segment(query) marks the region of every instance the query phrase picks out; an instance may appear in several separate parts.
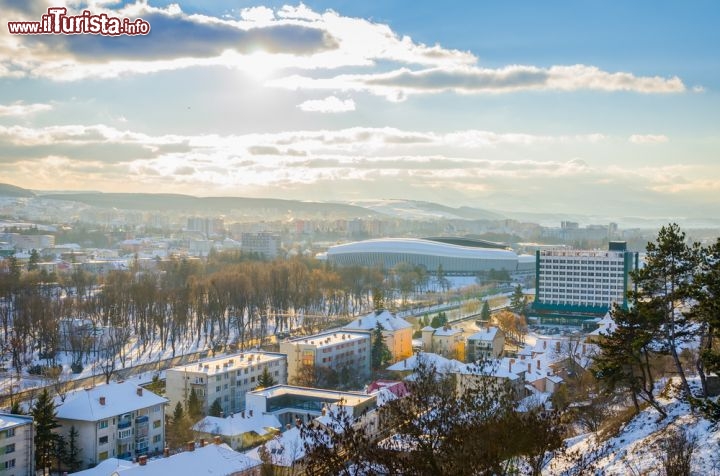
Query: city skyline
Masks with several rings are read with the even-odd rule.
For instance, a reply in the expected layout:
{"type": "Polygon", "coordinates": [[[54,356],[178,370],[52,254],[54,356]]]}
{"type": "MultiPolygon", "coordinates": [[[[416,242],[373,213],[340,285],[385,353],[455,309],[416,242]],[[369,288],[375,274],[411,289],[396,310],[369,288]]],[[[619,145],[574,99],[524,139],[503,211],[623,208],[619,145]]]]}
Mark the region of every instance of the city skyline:
{"type": "Polygon", "coordinates": [[[61,2],[0,0],[5,17],[0,35],[0,181],[35,190],[83,190],[180,193],[199,196],[247,196],[329,201],[408,199],[497,210],[637,216],[717,217],[720,193],[720,166],[714,158],[719,144],[718,58],[712,47],[720,41],[716,22],[720,8],[711,2],[613,2],[595,5],[573,2],[494,4],[461,1],[441,8],[434,2],[383,2],[309,1],[304,3],[227,1],[61,2]],[[39,21],[48,8],[63,6],[73,15],[88,11],[128,19],[144,18],[152,27],[148,36],[44,35],[10,35],[6,21],[39,21]]]}

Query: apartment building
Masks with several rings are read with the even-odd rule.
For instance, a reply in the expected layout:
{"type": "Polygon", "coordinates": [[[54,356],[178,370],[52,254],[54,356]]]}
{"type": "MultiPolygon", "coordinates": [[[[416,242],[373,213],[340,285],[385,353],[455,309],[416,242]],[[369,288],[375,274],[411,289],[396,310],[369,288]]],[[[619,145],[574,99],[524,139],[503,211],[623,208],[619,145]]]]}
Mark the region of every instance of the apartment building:
{"type": "Polygon", "coordinates": [[[78,431],[83,467],[89,467],[109,458],[130,460],[142,455],[161,454],[164,448],[165,442],[164,408],[168,400],[130,382],[111,382],[110,384],[79,390],[67,395],[65,402],[58,402],[57,419],[60,425],[59,432],[67,438],[72,426],[78,431]]]}
{"type": "Polygon", "coordinates": [[[461,360],[465,360],[465,338],[461,329],[451,327],[447,325],[440,328],[435,328],[428,326],[422,329],[423,352],[435,353],[447,358],[461,360]]]}
{"type": "Polygon", "coordinates": [[[346,330],[352,330],[367,331],[371,333],[376,329],[378,324],[382,327],[382,332],[383,338],[392,356],[392,361],[396,362],[412,355],[412,336],[413,330],[412,325],[403,319],[398,317],[386,310],[379,310],[370,313],[351,322],[342,328],[346,330]]]}
{"type": "Polygon", "coordinates": [[[6,413],[0,413],[0,475],[6,476],[35,476],[34,463],[34,429],[32,417],[24,415],[18,415],[6,413]]]}
{"type": "Polygon", "coordinates": [[[489,326],[467,337],[466,350],[466,362],[474,362],[477,360],[486,360],[496,358],[501,356],[503,352],[505,343],[505,335],[503,331],[496,327],[489,326]]]}
{"type": "Polygon", "coordinates": [[[610,242],[609,250],[605,251],[573,250],[540,250],[536,252],[536,291],[533,310],[543,322],[581,323],[591,318],[602,317],[611,309],[613,303],[627,306],[627,292],[630,288],[629,272],[638,267],[638,253],[627,251],[625,242],[610,242]]]}
{"type": "Polygon", "coordinates": [[[288,369],[288,378],[290,382],[295,382],[300,376],[302,369],[309,366],[319,368],[324,367],[338,372],[349,368],[353,375],[360,379],[366,378],[370,374],[371,352],[371,333],[364,331],[337,330],[280,342],[280,352],[287,355],[288,369]]]}
{"type": "Polygon", "coordinates": [[[266,232],[262,232],[258,233],[241,233],[241,251],[244,253],[255,253],[269,259],[274,259],[279,256],[281,249],[281,240],[278,234],[266,232]]]}
{"type": "Polygon", "coordinates": [[[178,402],[185,405],[193,388],[201,403],[203,411],[206,415],[215,400],[219,399],[225,416],[244,410],[246,392],[258,387],[258,380],[266,368],[275,382],[282,384],[287,383],[288,375],[288,364],[286,356],[282,353],[260,352],[245,352],[215,358],[205,359],[196,363],[175,367],[166,371],[166,395],[169,400],[168,412],[172,412],[178,402]]]}

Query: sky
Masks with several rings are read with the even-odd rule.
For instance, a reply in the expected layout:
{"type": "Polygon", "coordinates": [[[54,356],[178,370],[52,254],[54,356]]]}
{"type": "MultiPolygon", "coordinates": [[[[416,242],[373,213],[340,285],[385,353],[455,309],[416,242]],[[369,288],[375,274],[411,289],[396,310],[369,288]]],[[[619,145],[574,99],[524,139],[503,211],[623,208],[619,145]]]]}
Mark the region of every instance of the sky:
{"type": "Polygon", "coordinates": [[[0,182],[37,190],[80,190],[181,193],[199,196],[239,196],[351,202],[384,199],[410,199],[496,210],[617,216],[720,218],[720,27],[720,3],[713,1],[431,1],[427,0],[309,1],[304,3],[232,1],[0,0],[0,182]],[[151,28],[147,35],[12,35],[7,22],[38,21],[52,7],[66,7],[68,15],[88,14],[147,21],[151,28]]]}

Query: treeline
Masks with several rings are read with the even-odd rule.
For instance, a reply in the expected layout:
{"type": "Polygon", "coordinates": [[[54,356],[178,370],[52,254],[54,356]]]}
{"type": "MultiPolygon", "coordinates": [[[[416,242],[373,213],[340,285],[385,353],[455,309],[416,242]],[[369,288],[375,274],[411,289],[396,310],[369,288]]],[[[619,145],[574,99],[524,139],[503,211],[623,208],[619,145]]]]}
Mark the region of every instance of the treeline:
{"type": "Polygon", "coordinates": [[[210,349],[229,346],[239,349],[257,345],[268,336],[271,327],[278,332],[302,326],[308,333],[330,326],[335,320],[372,309],[373,293],[382,290],[384,296],[393,296],[394,275],[375,268],[352,267],[332,268],[324,263],[300,258],[268,262],[247,259],[236,253],[214,253],[206,260],[173,259],[158,262],[155,270],[142,270],[136,264],[126,271],[112,271],[103,277],[97,277],[77,269],[70,273],[56,276],[39,270],[21,273],[18,261],[12,258],[0,262],[0,341],[3,355],[10,356],[11,364],[18,372],[29,364],[35,351],[52,366],[59,348],[72,350],[74,367],[93,354],[93,360],[105,358],[108,367],[119,357],[125,360],[124,349],[132,337],[136,338],[143,353],[157,343],[163,349],[171,348],[174,356],[181,343],[193,341],[210,349]],[[100,337],[97,329],[105,329],[100,337]]]}

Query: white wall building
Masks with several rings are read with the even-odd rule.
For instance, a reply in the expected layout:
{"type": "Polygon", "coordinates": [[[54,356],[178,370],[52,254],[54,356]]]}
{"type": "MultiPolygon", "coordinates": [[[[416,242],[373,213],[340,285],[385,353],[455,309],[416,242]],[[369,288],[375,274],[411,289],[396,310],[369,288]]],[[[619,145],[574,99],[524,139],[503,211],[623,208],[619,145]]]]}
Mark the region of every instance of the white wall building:
{"type": "Polygon", "coordinates": [[[163,408],[168,400],[130,382],[114,382],[69,393],[64,402],[58,402],[57,418],[60,425],[59,432],[67,438],[72,426],[79,432],[78,446],[82,449],[81,456],[83,467],[89,467],[109,458],[130,459],[142,455],[161,453],[164,449],[165,431],[163,408]]]}
{"type": "Polygon", "coordinates": [[[0,413],[0,476],[35,476],[34,445],[34,431],[33,420],[31,416],[0,413]]]}
{"type": "Polygon", "coordinates": [[[286,356],[280,353],[260,352],[246,352],[203,360],[196,363],[175,367],[166,371],[166,395],[169,400],[167,411],[172,412],[179,401],[184,406],[193,388],[196,394],[202,403],[203,412],[207,413],[214,400],[219,399],[225,415],[236,413],[244,409],[246,392],[258,388],[258,381],[265,368],[277,384],[287,383],[288,375],[288,365],[286,356]]]}
{"type": "Polygon", "coordinates": [[[371,352],[371,333],[363,331],[355,331],[339,330],[288,340],[280,343],[280,352],[287,355],[288,369],[288,378],[291,383],[296,381],[304,367],[324,367],[339,372],[344,368],[349,369],[353,375],[361,379],[366,377],[370,374],[371,352]]]}

